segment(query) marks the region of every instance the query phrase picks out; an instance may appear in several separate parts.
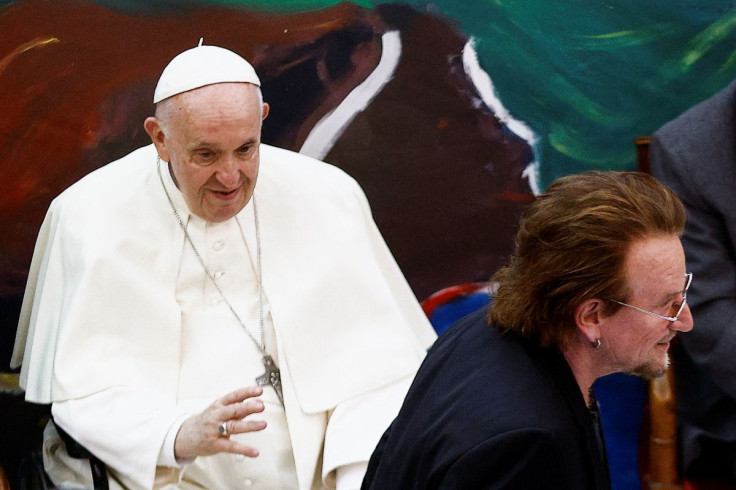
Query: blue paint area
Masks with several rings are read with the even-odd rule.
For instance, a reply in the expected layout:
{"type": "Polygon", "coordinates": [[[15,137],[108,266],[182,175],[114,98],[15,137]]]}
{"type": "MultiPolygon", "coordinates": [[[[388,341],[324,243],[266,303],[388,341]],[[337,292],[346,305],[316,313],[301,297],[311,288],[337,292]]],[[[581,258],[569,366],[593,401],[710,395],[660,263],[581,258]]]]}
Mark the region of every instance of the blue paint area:
{"type": "MultiPolygon", "coordinates": [[[[612,490],[641,490],[638,457],[639,436],[642,424],[645,398],[645,382],[637,377],[617,373],[598,379],[593,385],[600,410],[601,422],[604,434],[611,477],[612,490]]],[[[463,295],[436,307],[430,314],[430,321],[439,335],[457,320],[478,309],[489,304],[489,296],[485,292],[467,295],[463,295]]]]}

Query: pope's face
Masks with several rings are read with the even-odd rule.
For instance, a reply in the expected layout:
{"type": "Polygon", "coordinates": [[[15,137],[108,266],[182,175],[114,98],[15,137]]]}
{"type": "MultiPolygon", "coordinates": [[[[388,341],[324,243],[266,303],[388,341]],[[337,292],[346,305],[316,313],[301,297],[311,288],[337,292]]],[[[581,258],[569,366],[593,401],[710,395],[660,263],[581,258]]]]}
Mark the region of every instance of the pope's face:
{"type": "Polygon", "coordinates": [[[155,144],[162,160],[169,162],[173,179],[181,192],[191,212],[210,222],[219,222],[229,219],[241,211],[252,197],[258,174],[261,125],[268,112],[268,104],[261,104],[258,88],[248,83],[218,83],[180,94],[166,102],[171,104],[165,111],[161,111],[161,120],[152,117],[146,120],[145,127],[155,144]]]}
{"type": "MultiPolygon", "coordinates": [[[[613,371],[622,371],[650,378],[663,374],[669,362],[668,353],[670,342],[677,332],[692,330],[693,320],[688,306],[684,307],[677,321],[672,322],[623,306],[617,312],[604,320],[601,333],[603,352],[613,371]]],[[[682,295],[686,280],[684,252],[678,237],[673,235],[655,235],[633,242],[628,252],[625,264],[625,272],[630,292],[627,298],[619,298],[623,302],[666,316],[674,316],[682,301],[682,295]]]]}

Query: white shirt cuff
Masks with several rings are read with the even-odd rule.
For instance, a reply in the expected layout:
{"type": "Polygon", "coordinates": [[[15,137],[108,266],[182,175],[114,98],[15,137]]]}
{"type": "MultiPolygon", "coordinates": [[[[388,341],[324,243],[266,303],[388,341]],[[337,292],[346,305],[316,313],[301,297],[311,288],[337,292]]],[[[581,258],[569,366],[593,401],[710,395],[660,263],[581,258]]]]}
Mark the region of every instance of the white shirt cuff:
{"type": "Polygon", "coordinates": [[[181,459],[177,460],[175,456],[175,442],[178,432],[183,424],[190,416],[189,414],[184,414],[177,418],[167,433],[158,456],[157,466],[163,466],[177,468],[181,468],[194,460],[192,459],[185,460],[181,459]]]}

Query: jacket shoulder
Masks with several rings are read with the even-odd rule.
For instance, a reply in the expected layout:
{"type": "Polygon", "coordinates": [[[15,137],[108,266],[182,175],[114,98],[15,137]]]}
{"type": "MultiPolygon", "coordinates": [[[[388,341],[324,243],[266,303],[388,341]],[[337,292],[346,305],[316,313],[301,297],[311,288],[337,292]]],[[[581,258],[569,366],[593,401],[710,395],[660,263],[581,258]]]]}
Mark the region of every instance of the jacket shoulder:
{"type": "Polygon", "coordinates": [[[733,139],[734,126],[736,126],[736,80],[729,85],[711,97],[693,106],[672,120],[666,123],[653,134],[654,138],[664,145],[676,150],[681,149],[686,150],[694,146],[705,151],[713,146],[722,144],[733,139]]]}

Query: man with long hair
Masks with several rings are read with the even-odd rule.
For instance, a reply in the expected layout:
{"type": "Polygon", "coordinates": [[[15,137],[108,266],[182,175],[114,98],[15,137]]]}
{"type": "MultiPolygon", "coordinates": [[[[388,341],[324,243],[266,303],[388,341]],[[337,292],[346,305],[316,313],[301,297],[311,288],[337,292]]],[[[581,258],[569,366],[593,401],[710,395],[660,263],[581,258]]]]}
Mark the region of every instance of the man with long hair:
{"type": "Polygon", "coordinates": [[[498,285],[491,305],[459,321],[436,342],[419,370],[401,411],[373,453],[363,489],[547,489],[586,490],[611,488],[592,385],[597,378],[619,371],[651,378],[667,370],[669,344],[678,332],[692,329],[692,320],[685,296],[693,276],[687,273],[680,238],[685,222],[685,209],[675,194],[646,174],[621,172],[593,172],[560,178],[522,214],[516,249],[507,266],[499,270],[491,280],[498,285]]]}

